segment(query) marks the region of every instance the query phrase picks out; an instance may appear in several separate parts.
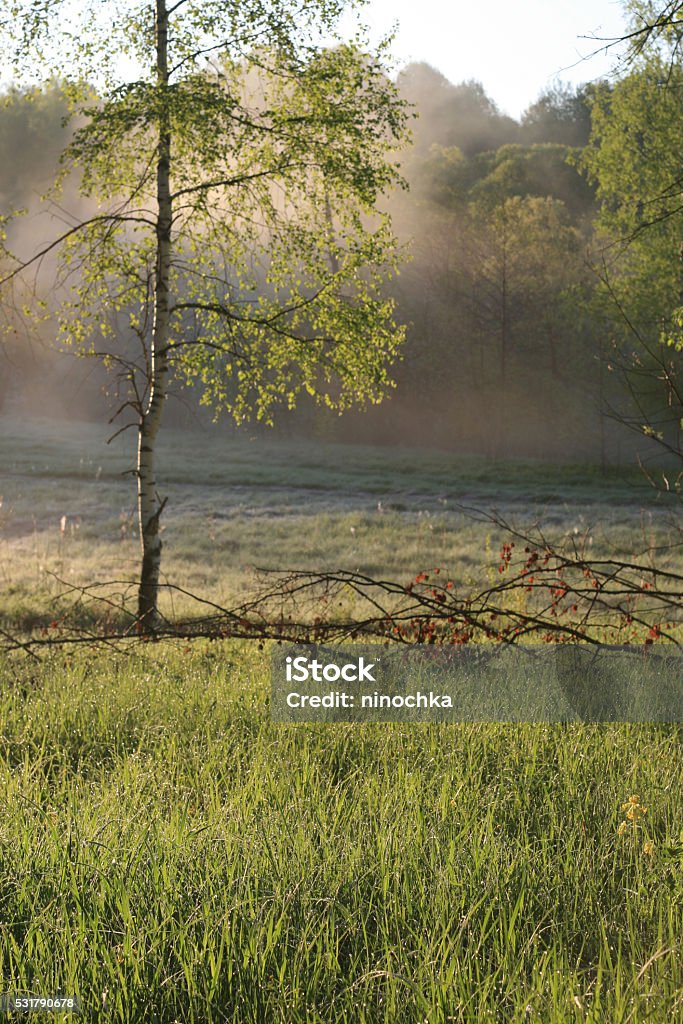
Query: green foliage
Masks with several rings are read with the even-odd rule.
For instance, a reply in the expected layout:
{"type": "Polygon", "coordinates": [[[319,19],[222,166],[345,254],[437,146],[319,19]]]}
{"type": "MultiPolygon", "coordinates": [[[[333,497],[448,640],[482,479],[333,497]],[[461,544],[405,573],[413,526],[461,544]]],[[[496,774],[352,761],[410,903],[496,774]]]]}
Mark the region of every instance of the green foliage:
{"type": "Polygon", "coordinates": [[[53,82],[42,88],[37,87],[22,89],[12,86],[0,97],[0,203],[4,215],[37,199],[38,195],[51,187],[57,170],[59,156],[67,140],[64,122],[68,112],[66,100],[58,85],[53,82]]]}
{"type": "Polygon", "coordinates": [[[415,227],[414,261],[405,276],[402,291],[409,318],[414,324],[405,358],[413,390],[419,382],[431,402],[447,402],[458,411],[443,411],[458,434],[473,440],[486,432],[485,450],[500,455],[515,434],[536,453],[538,438],[551,431],[559,446],[595,418],[598,405],[592,351],[595,340],[584,304],[591,287],[583,255],[593,193],[567,159],[576,151],[557,144],[525,146],[514,144],[469,158],[458,148],[433,146],[416,176],[423,207],[415,227]],[[494,411],[484,429],[478,422],[482,402],[494,411]]]}
{"type": "Polygon", "coordinates": [[[625,0],[624,5],[629,17],[629,30],[624,39],[629,43],[626,61],[631,62],[652,51],[656,51],[675,54],[680,47],[683,19],[681,15],[683,5],[677,0],[625,0]]]}
{"type": "Polygon", "coordinates": [[[420,185],[422,193],[438,204],[451,207],[462,206],[487,194],[495,201],[518,196],[552,197],[565,204],[574,222],[580,223],[589,217],[593,206],[593,192],[574,166],[577,150],[564,145],[549,143],[539,143],[534,145],[508,144],[469,159],[457,148],[433,145],[420,170],[420,185]]]}
{"type": "Polygon", "coordinates": [[[31,4],[17,4],[16,16],[29,36],[31,61],[17,53],[14,67],[35,74],[40,62],[57,60],[77,126],[63,157],[63,172],[77,171],[88,212],[59,244],[62,265],[70,271],[58,317],[63,341],[126,365],[131,398],[145,393],[149,366],[134,353],[136,344],[148,351],[157,278],[157,149],[160,132],[170,138],[173,261],[167,286],[171,301],[168,335],[162,346],[177,381],[200,382],[204,402],[229,410],[238,422],[253,415],[268,421],[277,402],[292,406],[302,390],[341,410],[353,401],[378,401],[390,385],[389,366],[398,354],[404,330],[393,321],[393,303],[382,290],[402,258],[387,217],[377,211],[384,193],[401,180],[387,151],[405,138],[405,108],[384,72],[382,48],[375,57],[356,43],[319,46],[320,33],[331,32],[345,4],[323,0],[176,4],[172,11],[168,82],[158,81],[153,70],[152,10],[147,2],[126,4],[105,32],[102,4],[83,5],[65,30],[60,3],[46,5],[42,22],[31,4]],[[137,71],[126,79],[119,77],[124,57],[137,71]]]}
{"type": "Polygon", "coordinates": [[[589,84],[573,88],[560,82],[541,94],[537,100],[527,108],[521,119],[522,133],[525,141],[532,143],[550,143],[578,147],[586,146],[590,135],[591,125],[590,111],[592,94],[595,87],[589,84]]]}
{"type": "Polygon", "coordinates": [[[627,243],[634,261],[657,260],[649,284],[653,304],[661,307],[669,304],[678,284],[677,240],[680,236],[679,166],[676,154],[683,128],[679,110],[678,91],[683,84],[683,70],[679,67],[668,68],[665,60],[655,56],[610,89],[605,88],[596,93],[593,108],[593,130],[590,144],[583,153],[581,164],[595,186],[600,204],[599,227],[618,241],[627,243]]]}
{"type": "Polygon", "coordinates": [[[578,224],[585,223],[593,209],[593,192],[572,165],[572,158],[577,151],[565,145],[545,142],[527,146],[516,145],[502,147],[490,156],[488,168],[474,187],[475,194],[489,192],[499,196],[526,196],[555,199],[564,205],[571,220],[578,224]]]}
{"type": "Polygon", "coordinates": [[[683,126],[679,98],[683,82],[683,69],[674,52],[667,55],[661,47],[642,54],[636,67],[612,88],[596,92],[593,110],[593,134],[580,162],[596,188],[600,208],[597,222],[601,285],[596,294],[596,304],[609,318],[612,341],[611,365],[624,377],[631,401],[623,417],[643,433],[662,442],[669,451],[681,453],[680,431],[683,402],[680,380],[682,370],[679,328],[683,290],[681,255],[682,214],[680,164],[677,154],[683,141],[683,126]]]}

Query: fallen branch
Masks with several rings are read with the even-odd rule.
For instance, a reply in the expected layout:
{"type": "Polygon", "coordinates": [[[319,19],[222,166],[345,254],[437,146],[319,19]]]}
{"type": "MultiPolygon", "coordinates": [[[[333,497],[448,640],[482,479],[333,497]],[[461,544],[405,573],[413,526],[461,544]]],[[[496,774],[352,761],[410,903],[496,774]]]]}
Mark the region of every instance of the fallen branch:
{"type": "Polygon", "coordinates": [[[131,581],[108,582],[80,588],[65,584],[62,600],[74,597],[74,603],[62,616],[27,636],[16,637],[7,631],[0,634],[0,650],[30,652],[55,646],[104,644],[115,646],[162,640],[222,640],[231,638],[293,642],[338,642],[361,638],[408,644],[518,643],[524,640],[545,643],[582,643],[618,646],[649,645],[659,640],[679,645],[683,611],[683,576],[676,572],[634,560],[592,557],[572,538],[562,546],[550,542],[538,526],[529,531],[521,531],[495,513],[468,510],[506,532],[496,565],[489,566],[489,581],[479,586],[458,584],[440,566],[424,571],[405,583],[344,570],[326,572],[258,570],[255,596],[231,609],[175,585],[165,584],[162,589],[197,605],[198,613],[175,619],[163,618],[153,636],[140,633],[136,617],[128,610],[131,581]],[[92,629],[82,625],[84,615],[96,620],[92,629]],[[111,597],[114,586],[124,587],[116,597],[111,597]],[[352,612],[342,610],[351,603],[352,612]]]}

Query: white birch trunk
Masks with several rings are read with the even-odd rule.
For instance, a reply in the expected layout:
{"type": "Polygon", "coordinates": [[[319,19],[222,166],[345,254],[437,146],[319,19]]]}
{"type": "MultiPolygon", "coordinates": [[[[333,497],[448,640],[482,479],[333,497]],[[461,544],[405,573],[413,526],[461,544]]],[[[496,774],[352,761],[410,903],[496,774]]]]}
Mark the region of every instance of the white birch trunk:
{"type": "MultiPolygon", "coordinates": [[[[158,599],[162,543],[159,530],[159,521],[165,502],[160,500],[156,490],[155,467],[155,446],[167,392],[169,368],[168,351],[169,330],[172,206],[170,187],[171,140],[166,111],[162,108],[160,119],[157,158],[157,238],[154,316],[149,367],[150,378],[147,404],[141,415],[139,427],[137,470],[138,486],[138,515],[142,554],[142,563],[138,599],[138,627],[145,632],[153,632],[159,624],[158,599]]],[[[165,0],[156,0],[157,84],[163,91],[168,83],[168,17],[165,0]]]]}

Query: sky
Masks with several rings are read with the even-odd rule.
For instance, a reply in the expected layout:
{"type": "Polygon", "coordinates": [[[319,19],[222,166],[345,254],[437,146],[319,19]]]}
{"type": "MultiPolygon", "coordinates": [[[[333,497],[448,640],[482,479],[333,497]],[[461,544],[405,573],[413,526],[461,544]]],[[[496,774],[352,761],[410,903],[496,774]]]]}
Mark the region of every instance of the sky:
{"type": "Polygon", "coordinates": [[[503,112],[518,117],[537,97],[557,80],[574,83],[590,81],[607,75],[616,58],[615,50],[589,57],[606,43],[585,37],[619,37],[623,32],[625,21],[621,0],[488,0],[478,3],[473,0],[370,0],[360,15],[376,39],[398,22],[398,32],[392,50],[401,63],[426,60],[454,83],[473,78],[482,82],[488,94],[503,112]]]}
{"type": "MultiPolygon", "coordinates": [[[[375,41],[398,27],[392,51],[400,66],[413,61],[426,61],[440,71],[454,84],[470,79],[478,79],[502,112],[517,118],[525,109],[558,80],[570,83],[580,83],[604,77],[616,63],[616,48],[605,53],[605,41],[622,35],[625,27],[624,0],[484,0],[366,0],[359,17],[370,28],[370,38],[375,41]]],[[[352,35],[358,13],[353,11],[339,26],[343,35],[352,35]]]]}

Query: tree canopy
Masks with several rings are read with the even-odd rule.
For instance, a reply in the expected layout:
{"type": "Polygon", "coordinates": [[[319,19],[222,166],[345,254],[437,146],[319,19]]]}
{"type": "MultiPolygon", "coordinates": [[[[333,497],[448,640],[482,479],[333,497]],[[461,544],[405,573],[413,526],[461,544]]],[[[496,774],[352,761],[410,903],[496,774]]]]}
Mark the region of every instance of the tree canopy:
{"type": "Polygon", "coordinates": [[[137,474],[143,561],[140,601],[141,622],[156,619],[160,555],[159,518],[165,502],[156,492],[154,447],[171,378],[201,382],[203,400],[228,410],[238,420],[254,415],[268,420],[274,403],[293,405],[301,390],[341,409],[353,401],[378,401],[389,385],[389,367],[403,338],[381,285],[397,266],[400,253],[381,205],[382,194],[401,179],[391,151],[400,145],[406,132],[406,108],[386,75],[383,50],[373,54],[359,43],[329,39],[346,4],[340,0],[187,0],[73,5],[57,0],[37,6],[30,0],[19,0],[12,9],[20,32],[4,42],[19,78],[56,70],[74,120],[74,131],[62,158],[63,170],[77,170],[85,206],[50,240],[19,261],[7,280],[56,251],[63,269],[56,316],[62,338],[82,351],[94,352],[119,369],[122,380],[121,412],[132,410],[139,434],[137,474]]]}

